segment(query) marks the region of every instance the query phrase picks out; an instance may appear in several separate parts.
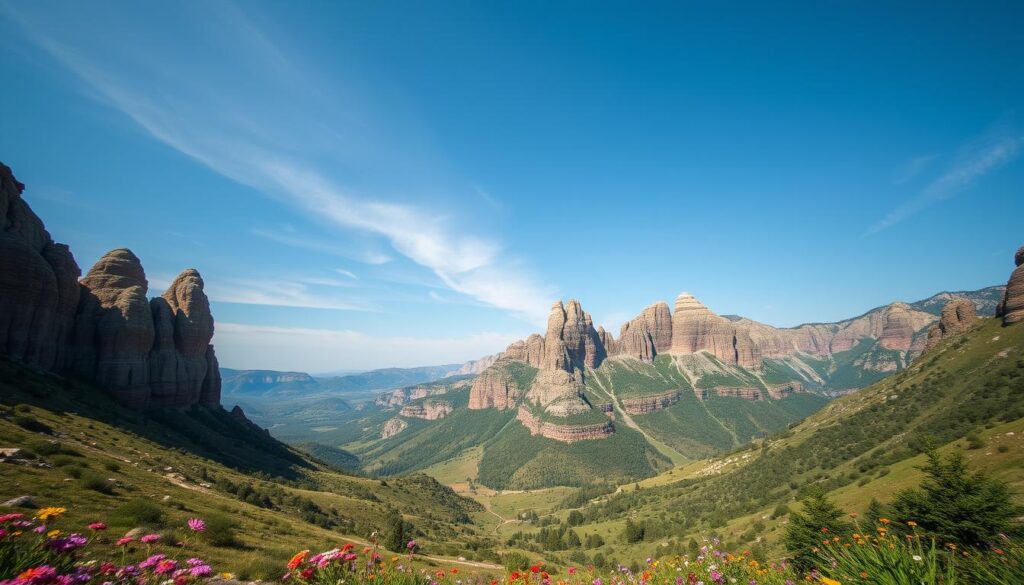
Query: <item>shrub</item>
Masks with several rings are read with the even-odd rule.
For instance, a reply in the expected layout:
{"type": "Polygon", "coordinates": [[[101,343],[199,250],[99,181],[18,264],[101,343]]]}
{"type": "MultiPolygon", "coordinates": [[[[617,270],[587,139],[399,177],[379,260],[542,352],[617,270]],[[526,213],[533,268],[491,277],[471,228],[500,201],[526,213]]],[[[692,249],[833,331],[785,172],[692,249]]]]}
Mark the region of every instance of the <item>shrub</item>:
{"type": "Polygon", "coordinates": [[[113,484],[102,476],[86,469],[80,476],[83,487],[104,494],[114,494],[113,484]]]}
{"type": "Polygon", "coordinates": [[[33,432],[49,434],[52,434],[52,428],[31,416],[25,415],[17,415],[12,420],[15,424],[24,429],[33,432]]]}
{"type": "Polygon", "coordinates": [[[137,498],[125,503],[114,510],[110,516],[111,522],[118,525],[135,527],[140,525],[145,526],[158,527],[162,525],[164,520],[164,513],[162,509],[151,501],[145,499],[137,498]]]}
{"type": "Polygon", "coordinates": [[[60,443],[43,440],[36,440],[28,442],[28,449],[35,454],[42,456],[48,456],[55,455],[61,452],[61,447],[60,443]]]}
{"type": "Polygon", "coordinates": [[[816,551],[824,538],[849,535],[853,528],[843,518],[843,512],[828,499],[822,489],[813,490],[802,502],[804,506],[803,511],[791,513],[790,520],[784,540],[787,549],[793,557],[795,565],[807,570],[813,566],[816,551]]]}
{"type": "Polygon", "coordinates": [[[230,547],[237,546],[238,542],[235,533],[236,526],[233,520],[229,516],[222,514],[211,514],[205,518],[206,528],[202,534],[204,539],[211,545],[219,547],[230,547]]]}

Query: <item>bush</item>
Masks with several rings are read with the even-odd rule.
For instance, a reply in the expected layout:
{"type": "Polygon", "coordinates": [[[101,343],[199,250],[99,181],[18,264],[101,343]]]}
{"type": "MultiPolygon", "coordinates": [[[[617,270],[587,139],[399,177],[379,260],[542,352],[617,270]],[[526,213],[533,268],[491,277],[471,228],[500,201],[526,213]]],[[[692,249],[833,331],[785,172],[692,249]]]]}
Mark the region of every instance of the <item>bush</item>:
{"type": "Polygon", "coordinates": [[[147,499],[136,498],[125,503],[111,512],[110,519],[112,523],[123,526],[143,526],[158,527],[162,525],[164,520],[164,511],[158,506],[147,499]]]}
{"type": "Polygon", "coordinates": [[[113,484],[102,476],[91,471],[86,470],[81,473],[81,482],[83,487],[104,494],[114,494],[113,484]]]}
{"type": "Polygon", "coordinates": [[[516,571],[523,571],[529,568],[531,564],[530,559],[518,552],[512,552],[501,556],[501,561],[506,570],[511,572],[516,571]]]}
{"type": "Polygon", "coordinates": [[[794,564],[805,570],[812,568],[816,557],[815,553],[824,538],[848,535],[852,532],[852,527],[843,519],[844,513],[828,499],[823,490],[815,489],[803,500],[804,510],[790,514],[790,522],[784,539],[787,550],[793,556],[794,564]]]}
{"type": "Polygon", "coordinates": [[[36,440],[28,442],[28,449],[37,455],[44,456],[50,456],[55,455],[61,452],[61,447],[60,443],[43,440],[36,440]]]}
{"type": "Polygon", "coordinates": [[[15,424],[24,429],[33,432],[49,434],[53,432],[52,428],[31,416],[25,415],[17,415],[11,420],[15,424]]]}
{"type": "Polygon", "coordinates": [[[202,534],[204,539],[211,545],[219,547],[228,547],[237,546],[238,544],[235,534],[236,525],[232,519],[226,515],[222,514],[212,514],[205,517],[206,529],[202,534]]]}

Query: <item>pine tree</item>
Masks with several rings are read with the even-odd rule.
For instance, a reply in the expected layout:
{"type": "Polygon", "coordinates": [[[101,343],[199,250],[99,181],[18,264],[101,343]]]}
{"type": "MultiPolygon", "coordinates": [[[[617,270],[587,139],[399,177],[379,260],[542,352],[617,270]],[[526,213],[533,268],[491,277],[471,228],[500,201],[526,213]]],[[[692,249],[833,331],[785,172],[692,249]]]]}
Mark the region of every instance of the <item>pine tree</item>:
{"type": "Polygon", "coordinates": [[[897,493],[892,506],[892,516],[904,526],[907,521],[916,522],[920,530],[943,542],[972,547],[983,546],[999,534],[1012,530],[1014,517],[1022,510],[1013,504],[1007,484],[979,472],[970,472],[961,453],[955,452],[944,458],[934,450],[928,453],[928,462],[921,468],[926,476],[919,489],[907,489],[897,493]]]}
{"type": "Polygon", "coordinates": [[[644,527],[635,523],[630,519],[627,519],[624,531],[624,537],[627,543],[635,543],[644,539],[644,527]]]}
{"type": "Polygon", "coordinates": [[[405,537],[406,531],[406,526],[404,521],[399,513],[393,511],[386,519],[386,524],[387,528],[384,534],[383,545],[386,549],[395,552],[401,552],[405,550],[406,541],[405,537]]]}
{"type": "Polygon", "coordinates": [[[579,537],[574,530],[567,530],[566,539],[566,544],[568,548],[578,548],[582,545],[579,537]]]}
{"type": "Polygon", "coordinates": [[[802,500],[803,506],[802,512],[791,512],[790,520],[784,540],[787,549],[792,556],[795,564],[802,569],[812,568],[816,549],[821,546],[822,541],[837,536],[844,536],[852,533],[852,526],[843,519],[843,512],[827,498],[823,490],[815,488],[802,500]]]}

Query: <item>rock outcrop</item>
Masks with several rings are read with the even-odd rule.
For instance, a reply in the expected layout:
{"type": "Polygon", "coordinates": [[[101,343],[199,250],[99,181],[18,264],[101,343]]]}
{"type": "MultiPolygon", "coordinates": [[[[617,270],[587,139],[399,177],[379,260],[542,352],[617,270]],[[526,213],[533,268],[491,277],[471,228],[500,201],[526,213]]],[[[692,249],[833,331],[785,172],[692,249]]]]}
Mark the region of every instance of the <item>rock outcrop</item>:
{"type": "Polygon", "coordinates": [[[779,400],[787,397],[795,393],[800,393],[805,391],[804,387],[800,382],[793,381],[777,384],[770,384],[766,385],[769,397],[774,400],[779,400]]]}
{"type": "Polygon", "coordinates": [[[69,366],[68,341],[79,298],[78,278],[81,272],[67,246],[53,241],[40,220],[22,198],[24,186],[14,178],[10,168],[0,163],[0,354],[47,370],[62,371],[69,366]]]}
{"type": "Polygon", "coordinates": [[[81,272],[67,246],[53,242],[42,223],[21,196],[24,186],[14,179],[9,168],[0,165],[0,354],[58,373],[69,372],[102,386],[123,404],[136,409],[154,406],[184,407],[194,404],[220,405],[220,375],[213,349],[209,344],[213,334],[213,320],[199,273],[191,269],[182,273],[163,296],[151,301],[147,298],[148,284],[141,262],[129,249],[115,249],[103,256],[79,282],[81,272]]]}
{"type": "Polygon", "coordinates": [[[672,353],[688,354],[704,351],[709,352],[725,363],[736,364],[749,369],[759,370],[762,365],[762,351],[754,342],[746,328],[741,326],[742,321],[733,321],[715,314],[688,293],[683,293],[676,299],[675,312],[672,316],[672,353]]]}
{"type": "Polygon", "coordinates": [[[506,357],[506,358],[526,363],[536,368],[540,367],[544,357],[544,338],[538,334],[532,334],[525,340],[517,341],[510,345],[500,357],[506,357]]]}
{"type": "Polygon", "coordinates": [[[388,420],[384,425],[381,432],[381,439],[388,439],[399,434],[408,427],[408,422],[396,417],[388,420]]]}
{"type": "Polygon", "coordinates": [[[443,418],[452,412],[453,408],[452,404],[446,401],[436,400],[425,400],[425,401],[404,406],[400,411],[400,415],[405,417],[422,419],[427,420],[437,420],[443,418]]]}
{"type": "Polygon", "coordinates": [[[695,395],[698,399],[705,400],[711,396],[732,397],[753,401],[758,401],[765,400],[761,390],[755,387],[737,387],[717,386],[711,389],[694,388],[695,395]]]}
{"type": "Polygon", "coordinates": [[[522,406],[517,410],[517,419],[529,430],[532,435],[539,435],[552,439],[564,442],[571,443],[583,440],[600,439],[606,438],[614,434],[614,423],[610,420],[603,423],[580,425],[565,425],[542,421],[533,415],[526,407],[522,406]]]}
{"type": "Polygon", "coordinates": [[[475,410],[489,408],[495,408],[501,410],[512,409],[527,389],[519,387],[513,375],[506,367],[492,366],[479,375],[473,382],[469,396],[468,408],[475,410]]]}
{"type": "Polygon", "coordinates": [[[964,299],[959,299],[948,302],[943,308],[939,321],[928,330],[926,349],[930,349],[936,346],[943,340],[957,335],[971,328],[977,321],[976,307],[974,302],[964,299]]]}
{"type": "Polygon", "coordinates": [[[667,352],[672,348],[673,336],[673,327],[672,318],[667,304],[662,301],[646,308],[641,314],[621,327],[615,353],[639,359],[646,362],[652,362],[658,353],[667,352]]]}
{"type": "Polygon", "coordinates": [[[1015,253],[1015,269],[1011,274],[1004,293],[1003,299],[998,308],[997,315],[1002,318],[1004,326],[1024,321],[1024,245],[1015,253]]]}
{"type": "Polygon", "coordinates": [[[631,415],[640,415],[645,414],[666,408],[679,401],[680,397],[680,391],[671,391],[647,396],[632,398],[622,399],[621,404],[624,411],[631,415]]]}

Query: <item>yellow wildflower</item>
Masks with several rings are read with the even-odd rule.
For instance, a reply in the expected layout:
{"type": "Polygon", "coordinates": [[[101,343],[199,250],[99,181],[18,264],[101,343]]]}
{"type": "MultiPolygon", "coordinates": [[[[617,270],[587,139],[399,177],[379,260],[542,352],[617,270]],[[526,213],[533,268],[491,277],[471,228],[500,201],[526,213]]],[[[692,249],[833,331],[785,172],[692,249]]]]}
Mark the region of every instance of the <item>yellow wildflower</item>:
{"type": "Polygon", "coordinates": [[[62,515],[66,512],[66,508],[60,507],[44,507],[38,512],[37,516],[40,520],[45,521],[52,517],[56,518],[62,515]]]}

